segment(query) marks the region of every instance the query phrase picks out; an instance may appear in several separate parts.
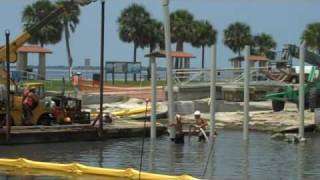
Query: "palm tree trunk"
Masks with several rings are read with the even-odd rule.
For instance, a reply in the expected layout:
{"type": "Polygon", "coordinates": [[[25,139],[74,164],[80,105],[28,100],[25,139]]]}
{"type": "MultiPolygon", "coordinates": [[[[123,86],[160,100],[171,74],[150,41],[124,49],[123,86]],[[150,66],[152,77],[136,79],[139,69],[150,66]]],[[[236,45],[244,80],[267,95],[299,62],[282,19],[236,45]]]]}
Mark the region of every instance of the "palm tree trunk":
{"type": "MultiPolygon", "coordinates": [[[[137,46],[135,42],[134,45],[134,56],[133,54],[134,58],[133,56],[133,62],[136,63],[137,58],[136,60],[137,52],[137,46]]],[[[133,80],[136,81],[136,74],[134,71],[133,80]]]]}
{"type": "Polygon", "coordinates": [[[176,49],[176,51],[183,51],[183,41],[181,40],[177,40],[176,49]]]}
{"type": "MultiPolygon", "coordinates": [[[[150,56],[148,64],[147,74],[147,78],[149,82],[151,78],[151,56],[150,56]]],[[[151,54],[153,50],[154,49],[152,45],[150,45],[149,50],[149,54],[151,54]]]]}
{"type": "Polygon", "coordinates": [[[203,70],[204,68],[205,63],[204,60],[205,48],[203,44],[202,47],[202,63],[201,66],[203,70]]]}
{"type": "MultiPolygon", "coordinates": [[[[183,41],[181,40],[177,40],[176,49],[176,51],[183,51],[183,41]]],[[[175,69],[179,69],[179,63],[180,59],[178,58],[176,58],[174,62],[175,66],[175,69]]]]}
{"type": "Polygon", "coordinates": [[[72,67],[73,61],[71,53],[70,44],[70,34],[68,24],[66,20],[64,20],[64,27],[65,33],[66,47],[68,59],[68,65],[69,75],[69,79],[71,79],[72,73],[72,67]]]}

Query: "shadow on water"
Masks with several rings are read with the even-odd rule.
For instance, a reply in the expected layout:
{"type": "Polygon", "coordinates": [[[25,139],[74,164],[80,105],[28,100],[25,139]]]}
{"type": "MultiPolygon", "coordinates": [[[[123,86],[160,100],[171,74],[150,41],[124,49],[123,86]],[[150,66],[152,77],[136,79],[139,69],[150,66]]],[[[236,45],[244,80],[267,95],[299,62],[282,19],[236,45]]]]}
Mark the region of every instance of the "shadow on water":
{"type": "MultiPolygon", "coordinates": [[[[206,143],[199,143],[196,137],[193,137],[183,145],[177,145],[173,143],[165,136],[159,138],[155,141],[146,140],[144,150],[142,171],[175,175],[188,174],[196,177],[210,179],[290,179],[294,180],[305,179],[320,179],[319,168],[320,170],[320,159],[318,155],[320,151],[320,136],[316,134],[311,134],[309,140],[304,144],[290,144],[271,140],[269,134],[255,132],[251,132],[249,143],[242,142],[242,136],[240,131],[220,131],[214,145],[214,152],[208,162],[204,177],[203,175],[210,149],[210,144],[206,143]]],[[[58,162],[65,163],[78,162],[87,165],[99,167],[118,168],[132,168],[139,169],[140,161],[141,138],[128,138],[124,139],[115,139],[102,142],[81,142],[27,145],[7,146],[0,146],[0,158],[17,158],[21,157],[39,161],[58,162]]],[[[24,173],[22,177],[28,179],[28,173],[24,173]]],[[[6,175],[3,175],[0,179],[6,179],[6,175]]]]}

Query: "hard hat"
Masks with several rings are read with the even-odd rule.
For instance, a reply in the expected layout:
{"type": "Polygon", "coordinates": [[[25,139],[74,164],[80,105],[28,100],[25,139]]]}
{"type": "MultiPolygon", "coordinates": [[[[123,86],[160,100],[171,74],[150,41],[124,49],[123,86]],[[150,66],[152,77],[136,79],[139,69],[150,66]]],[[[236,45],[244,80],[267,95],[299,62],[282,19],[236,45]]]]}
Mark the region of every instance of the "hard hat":
{"type": "Polygon", "coordinates": [[[76,72],[77,75],[81,75],[81,72],[76,72]]]}
{"type": "Polygon", "coordinates": [[[176,113],[176,118],[179,119],[181,118],[181,115],[177,114],[176,113]]]}
{"type": "Polygon", "coordinates": [[[197,111],[194,112],[194,115],[201,115],[201,112],[197,110],[197,111]]]}
{"type": "Polygon", "coordinates": [[[64,120],[64,122],[69,123],[71,123],[71,118],[69,117],[65,117],[64,120]]]}
{"type": "Polygon", "coordinates": [[[34,90],[37,88],[35,86],[31,86],[27,89],[34,90]]]}

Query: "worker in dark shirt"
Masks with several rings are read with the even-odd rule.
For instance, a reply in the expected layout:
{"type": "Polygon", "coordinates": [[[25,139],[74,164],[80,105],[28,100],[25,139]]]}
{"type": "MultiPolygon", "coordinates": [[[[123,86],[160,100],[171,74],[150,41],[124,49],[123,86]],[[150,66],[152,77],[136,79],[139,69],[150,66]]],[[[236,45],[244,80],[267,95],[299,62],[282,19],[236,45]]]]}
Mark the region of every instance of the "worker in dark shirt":
{"type": "Polygon", "coordinates": [[[170,125],[173,126],[175,128],[176,134],[174,140],[175,143],[178,144],[184,144],[184,135],[183,128],[182,119],[180,115],[178,113],[176,116],[176,123],[170,125]]]}

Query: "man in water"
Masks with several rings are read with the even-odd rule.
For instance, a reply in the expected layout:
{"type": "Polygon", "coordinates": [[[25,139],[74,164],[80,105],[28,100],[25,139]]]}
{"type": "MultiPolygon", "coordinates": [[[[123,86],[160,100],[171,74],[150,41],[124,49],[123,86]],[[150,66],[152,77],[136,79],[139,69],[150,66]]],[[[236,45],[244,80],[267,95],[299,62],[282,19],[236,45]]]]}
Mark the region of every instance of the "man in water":
{"type": "Polygon", "coordinates": [[[195,127],[200,130],[198,137],[198,140],[199,142],[207,140],[205,138],[205,136],[201,131],[201,129],[205,132],[207,125],[208,125],[207,120],[201,117],[201,112],[197,110],[197,111],[194,112],[195,123],[195,127]]]}
{"type": "Polygon", "coordinates": [[[175,124],[171,124],[171,127],[172,125],[175,129],[176,133],[175,139],[174,137],[174,142],[177,144],[184,144],[184,140],[183,125],[181,121],[181,116],[178,114],[176,114],[176,122],[175,124]]]}

